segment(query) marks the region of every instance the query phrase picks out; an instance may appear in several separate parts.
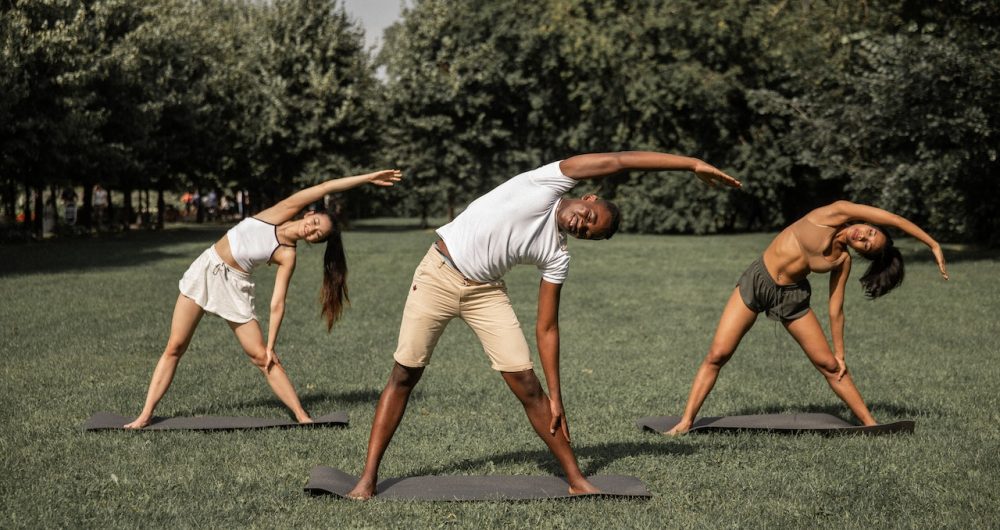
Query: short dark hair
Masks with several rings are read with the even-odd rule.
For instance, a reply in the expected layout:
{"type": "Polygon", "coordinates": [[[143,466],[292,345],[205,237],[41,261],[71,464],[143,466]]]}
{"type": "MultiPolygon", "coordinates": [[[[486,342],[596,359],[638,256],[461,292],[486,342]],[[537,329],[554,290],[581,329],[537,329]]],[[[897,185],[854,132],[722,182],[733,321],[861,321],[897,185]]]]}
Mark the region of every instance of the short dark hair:
{"type": "Polygon", "coordinates": [[[902,284],[905,274],[905,270],[902,256],[900,252],[894,245],[893,239],[887,231],[881,227],[873,226],[884,235],[886,242],[880,252],[859,253],[872,262],[859,281],[862,285],[866,296],[871,299],[883,296],[902,284]]]}
{"type": "Polygon", "coordinates": [[[621,219],[621,212],[617,205],[610,201],[603,199],[598,199],[598,203],[603,205],[608,211],[610,213],[611,219],[608,232],[605,239],[609,239],[619,230],[621,219]]]}

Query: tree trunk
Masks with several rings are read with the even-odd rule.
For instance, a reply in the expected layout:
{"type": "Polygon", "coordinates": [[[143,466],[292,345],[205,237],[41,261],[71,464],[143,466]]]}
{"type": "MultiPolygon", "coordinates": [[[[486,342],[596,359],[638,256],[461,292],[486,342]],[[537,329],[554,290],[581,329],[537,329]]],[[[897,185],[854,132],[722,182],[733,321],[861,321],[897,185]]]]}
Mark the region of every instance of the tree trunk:
{"type": "Polygon", "coordinates": [[[21,227],[23,234],[30,234],[30,229],[32,222],[32,205],[31,201],[32,197],[30,184],[25,180],[24,187],[25,194],[24,209],[24,221],[21,227]]]}
{"type": "Polygon", "coordinates": [[[123,205],[121,214],[122,216],[122,222],[123,230],[126,232],[130,231],[130,226],[133,215],[132,193],[132,189],[123,189],[123,205]]]}
{"type": "Polygon", "coordinates": [[[156,229],[161,230],[164,228],[165,220],[165,207],[164,192],[162,188],[159,188],[157,195],[157,219],[155,227],[156,229]]]}
{"type": "Polygon", "coordinates": [[[43,188],[38,186],[35,190],[34,204],[35,218],[32,224],[34,234],[37,239],[41,239],[43,236],[43,213],[44,209],[43,202],[43,188]]]}

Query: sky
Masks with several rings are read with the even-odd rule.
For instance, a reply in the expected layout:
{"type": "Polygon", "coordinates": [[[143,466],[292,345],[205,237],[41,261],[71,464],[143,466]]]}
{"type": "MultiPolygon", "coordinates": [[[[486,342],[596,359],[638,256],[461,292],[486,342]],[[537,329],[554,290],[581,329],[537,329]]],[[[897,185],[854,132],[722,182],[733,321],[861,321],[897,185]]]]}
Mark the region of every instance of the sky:
{"type": "Polygon", "coordinates": [[[378,48],[381,44],[382,31],[398,19],[403,5],[408,0],[343,0],[346,11],[353,17],[360,20],[365,31],[366,45],[378,48]]]}

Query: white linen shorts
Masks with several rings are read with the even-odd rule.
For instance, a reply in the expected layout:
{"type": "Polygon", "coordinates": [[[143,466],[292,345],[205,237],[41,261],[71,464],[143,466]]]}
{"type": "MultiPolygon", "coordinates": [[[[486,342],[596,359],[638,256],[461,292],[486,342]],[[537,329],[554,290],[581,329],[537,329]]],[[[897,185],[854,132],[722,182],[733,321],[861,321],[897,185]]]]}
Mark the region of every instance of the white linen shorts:
{"type": "Polygon", "coordinates": [[[191,299],[207,312],[215,314],[228,321],[236,323],[243,323],[253,320],[258,320],[254,305],[255,286],[249,274],[227,266],[213,247],[209,247],[189,267],[179,282],[180,293],[191,299]]]}

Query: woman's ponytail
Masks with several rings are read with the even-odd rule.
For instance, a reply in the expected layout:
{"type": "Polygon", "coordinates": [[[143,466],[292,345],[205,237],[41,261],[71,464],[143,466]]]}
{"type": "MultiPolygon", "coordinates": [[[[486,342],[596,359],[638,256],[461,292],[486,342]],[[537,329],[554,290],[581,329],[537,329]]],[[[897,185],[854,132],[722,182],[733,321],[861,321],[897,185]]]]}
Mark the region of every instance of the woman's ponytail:
{"type": "Polygon", "coordinates": [[[349,304],[348,288],[346,282],[348,272],[340,229],[334,218],[330,216],[332,223],[332,228],[327,240],[327,244],[324,256],[323,278],[320,296],[321,314],[325,318],[329,333],[334,323],[340,318],[345,306],[349,304]]]}
{"type": "Polygon", "coordinates": [[[885,295],[902,283],[905,275],[905,270],[902,256],[899,250],[895,247],[891,237],[882,227],[875,227],[885,236],[886,242],[881,252],[874,254],[861,254],[866,258],[871,260],[871,264],[859,281],[862,285],[866,296],[872,300],[885,295]]]}

